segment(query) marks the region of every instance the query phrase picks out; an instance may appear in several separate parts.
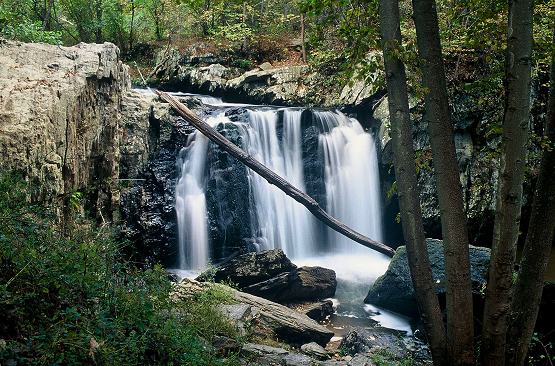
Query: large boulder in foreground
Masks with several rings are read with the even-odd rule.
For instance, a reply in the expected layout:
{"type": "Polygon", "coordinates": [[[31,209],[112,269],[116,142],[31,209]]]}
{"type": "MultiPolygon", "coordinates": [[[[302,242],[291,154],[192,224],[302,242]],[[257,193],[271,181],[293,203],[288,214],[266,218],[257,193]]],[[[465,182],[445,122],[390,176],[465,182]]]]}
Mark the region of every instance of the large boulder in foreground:
{"type": "Polygon", "coordinates": [[[254,253],[250,253],[237,256],[200,275],[196,280],[230,283],[245,292],[284,304],[320,300],[334,296],[337,284],[336,275],[333,270],[320,267],[305,267],[297,268],[285,255],[281,249],[276,249],[254,253]]]}
{"type": "MultiPolygon", "coordinates": [[[[364,302],[369,303],[403,314],[410,316],[417,316],[418,312],[408,264],[405,246],[401,246],[397,250],[385,274],[377,279],[371,288],[364,302]]],[[[490,249],[481,247],[470,246],[471,277],[473,293],[477,296],[481,295],[487,282],[487,273],[490,260],[490,249]]],[[[441,295],[445,293],[445,273],[443,241],[434,239],[426,239],[426,242],[434,279],[436,283],[436,292],[441,295]]]]}
{"type": "Polygon", "coordinates": [[[276,338],[295,346],[300,346],[305,343],[314,342],[325,346],[333,336],[333,332],[311,319],[306,315],[280,304],[236,290],[221,284],[216,285],[185,279],[177,285],[173,297],[185,299],[205,290],[211,286],[221,286],[224,291],[229,293],[233,304],[222,305],[222,313],[240,329],[248,329],[255,335],[262,338],[276,338]]]}

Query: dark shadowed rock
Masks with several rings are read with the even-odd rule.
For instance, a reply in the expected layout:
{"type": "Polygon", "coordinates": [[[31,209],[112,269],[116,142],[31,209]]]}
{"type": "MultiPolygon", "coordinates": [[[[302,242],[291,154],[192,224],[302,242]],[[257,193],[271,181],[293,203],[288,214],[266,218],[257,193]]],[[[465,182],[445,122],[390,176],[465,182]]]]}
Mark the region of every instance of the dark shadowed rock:
{"type": "Polygon", "coordinates": [[[337,286],[336,275],[333,270],[320,267],[303,267],[284,273],[280,274],[263,282],[259,282],[243,288],[245,292],[257,295],[276,302],[283,303],[288,303],[311,300],[320,300],[326,298],[333,297],[337,286]]]}
{"type": "Polygon", "coordinates": [[[323,320],[334,313],[333,302],[330,300],[320,301],[322,302],[313,303],[302,306],[302,312],[312,319],[319,321],[323,320]]]}
{"type": "Polygon", "coordinates": [[[431,361],[429,350],[425,344],[411,337],[406,337],[404,332],[378,327],[372,328],[356,328],[349,332],[341,342],[340,348],[351,356],[377,354],[387,354],[390,362],[398,361],[409,357],[413,360],[414,364],[424,364],[431,361]]]}
{"type": "Polygon", "coordinates": [[[244,288],[250,285],[270,279],[277,275],[294,270],[296,267],[285,255],[281,249],[276,249],[254,253],[250,253],[234,257],[218,266],[215,270],[206,272],[200,275],[196,280],[203,281],[212,280],[215,282],[230,282],[240,288],[244,288]]]}
{"type": "MultiPolygon", "coordinates": [[[[385,274],[376,280],[364,301],[393,311],[411,316],[418,315],[417,307],[408,264],[405,247],[401,246],[397,250],[385,274]]],[[[486,248],[470,246],[471,277],[473,293],[477,296],[481,296],[487,281],[487,274],[490,258],[490,249],[486,248]]],[[[433,277],[436,282],[436,292],[442,296],[445,292],[445,270],[444,261],[443,244],[441,240],[431,239],[426,239],[427,246],[433,274],[433,277]]]]}

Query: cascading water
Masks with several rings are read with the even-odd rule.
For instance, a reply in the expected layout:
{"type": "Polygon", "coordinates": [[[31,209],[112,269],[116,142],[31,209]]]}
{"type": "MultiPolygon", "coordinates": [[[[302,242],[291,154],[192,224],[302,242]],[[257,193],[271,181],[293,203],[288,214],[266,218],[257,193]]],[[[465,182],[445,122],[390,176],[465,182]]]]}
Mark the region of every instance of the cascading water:
{"type": "MultiPolygon", "coordinates": [[[[406,320],[371,306],[362,307],[361,303],[370,284],[386,270],[389,260],[386,256],[361,246],[329,229],[323,229],[306,208],[287,196],[281,191],[250,170],[239,165],[213,167],[206,163],[211,150],[206,138],[198,133],[193,133],[180,155],[178,163],[181,167],[181,175],[176,190],[176,205],[179,239],[179,268],[184,269],[203,269],[209,261],[210,246],[208,233],[216,228],[208,226],[211,210],[220,210],[206,204],[213,193],[207,187],[208,178],[218,178],[219,171],[233,168],[238,175],[236,181],[244,180],[247,185],[246,196],[240,196],[241,204],[233,201],[234,191],[225,191],[227,185],[223,182],[211,189],[225,189],[216,196],[230,201],[225,206],[218,202],[215,206],[235,210],[246,206],[248,212],[240,212],[244,225],[250,225],[251,238],[243,238],[247,243],[254,244],[257,250],[280,248],[299,265],[314,265],[335,269],[338,281],[336,296],[336,313],[332,322],[342,328],[352,318],[365,319],[374,318],[384,325],[411,332],[406,320]]],[[[336,111],[307,111],[313,125],[301,125],[302,109],[224,103],[215,97],[199,96],[200,100],[211,107],[212,116],[206,120],[214,127],[221,123],[233,128],[223,131],[236,131],[239,136],[237,143],[251,155],[304,192],[310,179],[311,187],[330,214],[361,233],[379,241],[383,240],[381,216],[379,171],[376,148],[372,135],[364,131],[359,122],[336,111]],[[305,170],[307,161],[311,169],[309,178],[305,170]],[[230,120],[227,114],[236,116],[230,120]]],[[[218,218],[238,217],[236,213],[218,211],[212,215],[218,218]]]]}
{"type": "Polygon", "coordinates": [[[208,139],[196,131],[189,138],[186,147],[182,149],[179,155],[178,165],[181,165],[181,176],[176,187],[176,209],[178,229],[179,249],[178,265],[180,269],[203,269],[207,264],[209,259],[208,248],[207,212],[204,185],[205,158],[208,144],[208,139]]]}
{"type": "MultiPolygon", "coordinates": [[[[261,249],[281,248],[289,257],[296,258],[313,254],[314,238],[314,219],[307,209],[297,202],[289,198],[280,190],[267,182],[257,174],[249,170],[247,174],[253,195],[254,209],[255,214],[252,218],[253,233],[260,243],[261,249]]],[[[301,111],[288,109],[284,111],[283,130],[283,139],[280,144],[277,133],[278,114],[276,110],[248,111],[250,128],[246,128],[248,145],[247,150],[254,157],[301,190],[305,190],[301,149],[301,132],[300,119],[301,111]]]]}
{"type": "MultiPolygon", "coordinates": [[[[377,241],[383,241],[381,213],[379,172],[376,148],[372,135],[365,132],[358,121],[347,117],[339,112],[321,111],[316,111],[315,115],[324,129],[329,132],[320,135],[319,140],[325,159],[326,206],[329,213],[361,233],[377,241]]],[[[364,251],[365,249],[344,236],[329,229],[330,246],[337,252],[342,252],[355,250],[364,251]]]]}

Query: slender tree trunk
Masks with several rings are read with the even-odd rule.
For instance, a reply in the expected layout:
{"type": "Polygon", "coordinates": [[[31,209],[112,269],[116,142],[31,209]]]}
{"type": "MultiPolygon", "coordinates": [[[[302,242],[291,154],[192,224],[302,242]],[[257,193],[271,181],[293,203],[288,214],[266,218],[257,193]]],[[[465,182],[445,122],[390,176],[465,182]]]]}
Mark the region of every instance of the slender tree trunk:
{"type": "Polygon", "coordinates": [[[204,135],[242,163],[258,174],[267,181],[304,206],[317,218],[323,223],[332,229],[361,244],[367,247],[392,257],[395,251],[391,248],[381,243],[375,241],[357,232],[324,211],[314,199],[290,184],[283,178],[271,170],[240,148],[234,144],[201,119],[184,105],[168,93],[157,91],[161,99],[169,103],[174,110],[204,135]]]}
{"type": "Polygon", "coordinates": [[[474,365],[473,332],[473,315],[469,257],[467,222],[463,202],[459,171],[455,151],[453,128],[449,107],[446,81],[441,48],[435,0],[413,0],[414,18],[417,36],[417,42],[426,93],[425,99],[428,125],[438,194],[445,254],[447,325],[447,339],[451,365],[474,365]]]}
{"type": "MultiPolygon", "coordinates": [[[[550,147],[544,150],[536,186],[527,236],[516,284],[511,309],[511,316],[509,330],[507,334],[507,348],[506,365],[513,366],[519,366],[524,364],[536,321],[544,284],[544,278],[554,237],[555,227],[555,75],[555,53],[552,59],[550,76],[551,82],[548,106],[548,118],[544,135],[550,140],[550,147]]],[[[555,46],[555,32],[552,42],[555,46]]]]}
{"type": "Polygon", "coordinates": [[[486,366],[504,365],[507,325],[511,301],[511,295],[516,246],[519,234],[524,174],[526,161],[530,113],[530,100],[533,0],[510,0],[509,7],[506,66],[506,90],[501,159],[492,249],[484,312],[481,351],[482,364],[486,366]]]}
{"type": "Polygon", "coordinates": [[[45,13],[43,21],[43,29],[47,31],[51,31],[52,29],[52,15],[54,4],[54,0],[45,0],[45,13]]]}
{"type": "Polygon", "coordinates": [[[134,39],[134,28],[135,8],[135,1],[133,0],[131,0],[131,17],[130,24],[129,43],[129,52],[132,52],[134,39]]]}
{"type": "Polygon", "coordinates": [[[307,62],[307,58],[305,40],[305,17],[304,13],[301,13],[301,19],[300,17],[301,27],[301,44],[302,60],[305,64],[307,62]]]}
{"type": "Polygon", "coordinates": [[[102,20],[103,16],[102,5],[102,0],[97,0],[96,3],[96,24],[95,39],[96,43],[101,43],[102,41],[102,33],[103,27],[102,20]]]}
{"type": "Polygon", "coordinates": [[[398,0],[380,0],[380,23],[384,61],[387,83],[389,112],[396,181],[397,181],[402,227],[405,240],[412,281],[421,315],[425,326],[435,366],[448,365],[445,332],[442,316],[435,288],[425,240],[416,174],[415,154],[412,137],[412,126],[410,118],[405,68],[403,63],[397,55],[400,50],[401,40],[399,5],[398,0]]]}

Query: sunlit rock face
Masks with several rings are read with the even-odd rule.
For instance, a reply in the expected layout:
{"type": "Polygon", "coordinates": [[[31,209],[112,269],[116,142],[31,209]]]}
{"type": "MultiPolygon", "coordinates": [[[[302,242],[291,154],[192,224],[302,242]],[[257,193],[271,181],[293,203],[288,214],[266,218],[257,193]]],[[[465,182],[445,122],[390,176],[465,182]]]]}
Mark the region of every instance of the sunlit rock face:
{"type": "Polygon", "coordinates": [[[2,156],[0,165],[3,170],[15,170],[34,186],[32,200],[49,201],[65,197],[75,191],[86,191],[91,208],[98,214],[102,213],[108,221],[119,198],[116,182],[119,174],[120,115],[123,95],[130,88],[130,84],[127,68],[121,61],[119,51],[113,44],[79,44],[73,47],[63,47],[41,44],[29,44],[1,40],[0,46],[0,149],[2,156]]]}

